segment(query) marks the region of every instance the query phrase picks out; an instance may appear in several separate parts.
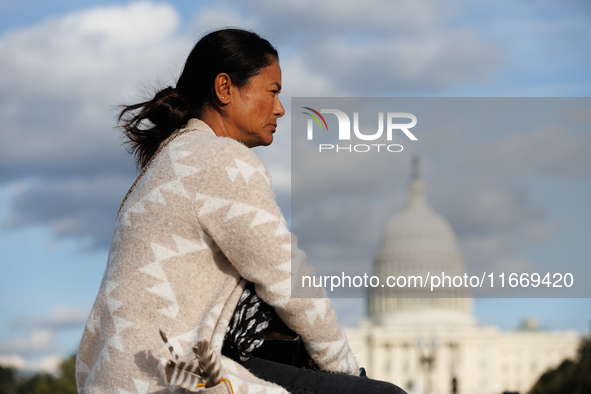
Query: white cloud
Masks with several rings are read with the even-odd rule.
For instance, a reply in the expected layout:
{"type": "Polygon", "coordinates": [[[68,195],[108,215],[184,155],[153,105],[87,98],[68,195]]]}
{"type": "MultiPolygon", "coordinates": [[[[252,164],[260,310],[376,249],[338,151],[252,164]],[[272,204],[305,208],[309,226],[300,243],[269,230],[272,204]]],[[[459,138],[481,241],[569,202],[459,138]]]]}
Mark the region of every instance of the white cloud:
{"type": "Polygon", "coordinates": [[[282,66],[284,92],[295,97],[342,96],[346,96],[349,88],[346,84],[341,84],[336,80],[319,69],[311,68],[307,61],[304,57],[288,57],[287,60],[281,58],[281,68],[282,66]]]}
{"type": "Polygon", "coordinates": [[[57,350],[57,347],[54,342],[54,335],[51,330],[43,329],[35,329],[29,333],[28,337],[17,337],[0,343],[0,354],[4,354],[6,353],[11,354],[16,353],[22,355],[40,354],[53,352],[57,350]]]}
{"type": "Polygon", "coordinates": [[[0,355],[0,366],[7,368],[11,368],[10,367],[18,369],[22,369],[25,365],[25,361],[23,357],[17,354],[11,354],[7,355],[0,355]]]}
{"type": "Polygon", "coordinates": [[[25,327],[29,327],[52,330],[64,329],[76,327],[83,327],[87,320],[90,312],[90,308],[56,306],[49,314],[41,317],[22,316],[13,320],[11,326],[20,328],[25,327]]]}
{"type": "Polygon", "coordinates": [[[56,355],[50,355],[45,357],[28,360],[17,354],[12,354],[8,355],[0,355],[0,366],[7,367],[11,367],[23,371],[39,373],[56,373],[63,359],[56,355]]]}
{"type": "Polygon", "coordinates": [[[182,47],[172,37],[179,25],[179,15],[170,5],[139,2],[123,6],[99,7],[70,14],[63,17],[48,20],[28,29],[9,31],[0,40],[0,87],[17,98],[30,95],[68,99],[79,96],[111,95],[115,92],[133,86],[139,75],[150,76],[162,67],[163,60],[182,47]]]}
{"type": "Polygon", "coordinates": [[[64,357],[64,346],[59,340],[59,336],[64,332],[68,335],[68,330],[76,332],[75,336],[79,336],[82,329],[88,317],[90,308],[57,306],[50,312],[43,316],[24,315],[12,320],[9,324],[11,328],[16,330],[19,334],[0,342],[0,365],[14,366],[18,369],[33,372],[43,372],[54,373],[64,357]]]}
{"type": "Polygon", "coordinates": [[[229,27],[238,27],[256,30],[256,26],[251,25],[255,20],[245,18],[243,14],[239,12],[238,7],[226,4],[224,5],[214,6],[210,8],[206,8],[199,11],[196,18],[191,25],[190,29],[196,42],[197,37],[211,31],[229,27]]]}
{"type": "Polygon", "coordinates": [[[35,26],[6,32],[0,39],[0,111],[3,143],[0,147],[0,180],[35,175],[62,177],[72,174],[120,173],[131,168],[122,147],[119,132],[113,130],[117,104],[137,102],[142,89],[150,90],[159,79],[164,85],[179,72],[192,40],[178,34],[179,16],[174,7],[163,3],[138,2],[122,6],[99,7],[81,11],[45,21],[35,26]]]}
{"type": "Polygon", "coordinates": [[[55,374],[58,370],[59,366],[63,360],[57,355],[51,355],[39,358],[28,360],[17,354],[13,354],[9,355],[0,355],[0,366],[15,368],[22,371],[38,373],[46,373],[55,374]]]}
{"type": "Polygon", "coordinates": [[[56,355],[52,355],[29,361],[28,360],[22,368],[23,370],[27,371],[41,373],[39,372],[48,373],[56,373],[63,359],[56,355]]]}

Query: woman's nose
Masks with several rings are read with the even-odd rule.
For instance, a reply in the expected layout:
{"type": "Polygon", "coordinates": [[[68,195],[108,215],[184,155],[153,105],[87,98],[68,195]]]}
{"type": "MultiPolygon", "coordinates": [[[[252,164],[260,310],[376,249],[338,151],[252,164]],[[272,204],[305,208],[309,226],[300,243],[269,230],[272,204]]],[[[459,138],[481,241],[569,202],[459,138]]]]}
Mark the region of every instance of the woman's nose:
{"type": "Polygon", "coordinates": [[[281,117],[285,115],[285,110],[280,100],[278,99],[277,98],[277,103],[276,105],[275,112],[277,115],[277,117],[281,117]]]}

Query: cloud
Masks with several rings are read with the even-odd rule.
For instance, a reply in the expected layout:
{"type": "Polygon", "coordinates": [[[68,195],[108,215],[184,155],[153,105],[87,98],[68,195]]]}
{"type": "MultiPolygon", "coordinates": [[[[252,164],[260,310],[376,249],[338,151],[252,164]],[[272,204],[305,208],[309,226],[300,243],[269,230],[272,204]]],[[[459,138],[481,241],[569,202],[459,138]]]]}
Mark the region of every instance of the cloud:
{"type": "Polygon", "coordinates": [[[496,271],[500,272],[504,271],[509,272],[529,272],[535,267],[535,263],[525,257],[516,255],[512,250],[512,240],[510,235],[497,233],[491,235],[466,237],[460,238],[459,242],[464,258],[467,263],[467,269],[469,273],[478,273],[496,271]]]}
{"type": "Polygon", "coordinates": [[[317,202],[310,202],[305,211],[300,210],[299,202],[293,213],[298,215],[292,227],[300,239],[301,246],[309,247],[309,252],[319,257],[328,258],[341,258],[356,259],[360,258],[360,252],[366,252],[376,247],[378,243],[387,220],[395,213],[395,209],[401,205],[402,193],[394,193],[391,189],[380,193],[373,192],[368,190],[363,196],[342,196],[337,194],[317,202]]]}
{"type": "Polygon", "coordinates": [[[91,237],[91,246],[106,248],[110,243],[117,212],[120,203],[130,183],[128,179],[114,176],[104,176],[88,179],[71,179],[51,181],[24,182],[13,188],[11,208],[6,220],[5,225],[10,228],[33,225],[40,222],[48,226],[57,237],[91,237]]]}
{"type": "Polygon", "coordinates": [[[89,308],[67,308],[62,306],[58,306],[51,312],[45,316],[41,317],[23,316],[17,318],[11,321],[10,325],[15,328],[29,328],[53,330],[57,330],[83,327],[87,320],[90,312],[89,308]]]}
{"type": "Polygon", "coordinates": [[[558,125],[552,125],[541,129],[524,132],[516,132],[497,141],[493,146],[494,154],[493,158],[509,171],[518,171],[527,176],[536,173],[569,178],[591,176],[591,159],[586,148],[591,145],[591,136],[588,132],[574,133],[565,128],[558,125]]]}
{"type": "Polygon", "coordinates": [[[8,31],[0,40],[0,85],[5,92],[10,92],[13,97],[39,96],[64,99],[113,94],[113,87],[130,88],[131,75],[149,75],[160,68],[162,56],[172,52],[163,50],[170,44],[179,44],[171,40],[179,24],[179,16],[175,9],[164,3],[137,2],[124,6],[99,7],[70,14],[60,18],[53,18],[27,29],[8,31]]]}
{"type": "Polygon", "coordinates": [[[56,355],[51,355],[42,358],[29,361],[27,361],[23,368],[23,369],[27,371],[36,372],[55,373],[58,371],[59,365],[63,362],[63,358],[56,355]]]}
{"type": "Polygon", "coordinates": [[[272,184],[274,192],[285,194],[290,192],[291,188],[291,176],[290,172],[283,167],[278,165],[274,166],[269,166],[268,169],[272,176],[272,184]]]}
{"type": "Polygon", "coordinates": [[[22,337],[13,338],[8,341],[0,342],[0,354],[11,354],[16,353],[25,356],[51,353],[57,351],[58,348],[54,341],[54,335],[52,331],[47,329],[35,329],[30,332],[28,336],[24,338],[22,337]]]}
{"type": "Polygon", "coordinates": [[[22,356],[15,354],[11,354],[13,355],[0,355],[0,366],[7,368],[11,368],[10,367],[18,369],[22,369],[23,368],[25,364],[25,360],[22,356]]]}
{"type": "Polygon", "coordinates": [[[367,34],[396,32],[404,34],[409,32],[414,33],[427,30],[431,28],[443,19],[447,12],[435,2],[427,0],[406,0],[398,1],[394,4],[386,0],[370,0],[363,3],[355,2],[342,3],[336,0],[327,1],[320,3],[310,0],[303,1],[286,4],[275,3],[271,4],[261,0],[254,0],[246,2],[252,11],[256,10],[261,19],[269,23],[267,29],[283,35],[277,37],[286,39],[292,36],[302,34],[304,24],[312,35],[321,31],[332,31],[336,34],[345,35],[365,32],[367,34]]]}
{"type": "MultiPolygon", "coordinates": [[[[278,43],[279,49],[287,47],[281,61],[285,68],[294,74],[285,73],[286,93],[295,96],[306,96],[317,94],[324,96],[347,95],[355,96],[366,95],[378,96],[398,95],[421,91],[437,91],[443,88],[469,82],[484,81],[501,68],[503,55],[499,46],[482,38],[477,31],[467,28],[451,26],[448,13],[436,2],[428,0],[391,2],[384,0],[345,3],[334,0],[323,2],[299,2],[270,4],[252,0],[240,9],[251,18],[243,17],[240,25],[251,28],[278,43]]],[[[228,8],[224,2],[198,19],[197,24],[206,24],[208,20],[223,20],[228,8]]]]}
{"type": "Polygon", "coordinates": [[[410,92],[425,91],[436,91],[443,88],[491,76],[500,66],[500,54],[496,48],[487,48],[472,31],[450,32],[445,31],[440,33],[434,32],[428,36],[410,37],[383,36],[374,37],[359,45],[351,45],[336,36],[312,43],[306,59],[310,68],[323,71],[326,75],[330,75],[341,86],[346,86],[350,95],[365,96],[395,96],[410,92]]]}
{"type": "Polygon", "coordinates": [[[51,355],[31,360],[28,360],[17,354],[13,354],[9,355],[0,355],[0,366],[7,367],[11,367],[23,371],[38,373],[48,373],[52,374],[57,372],[60,364],[62,363],[63,359],[57,355],[51,355]]]}
{"type": "MultiPolygon", "coordinates": [[[[317,150],[316,146],[300,139],[295,139],[292,143],[292,155],[296,158],[292,160],[292,192],[302,206],[306,206],[310,198],[321,200],[326,196],[340,195],[345,196],[350,195],[365,196],[370,191],[382,191],[390,185],[389,180],[405,176],[409,173],[409,160],[404,162],[404,158],[411,158],[408,152],[389,154],[371,152],[364,154],[354,154],[348,155],[347,152],[331,155],[329,159],[318,154],[308,154],[313,150],[317,150]]],[[[341,144],[348,147],[349,143],[341,144]]]]}
{"type": "Polygon", "coordinates": [[[497,184],[489,185],[474,183],[464,184],[461,190],[447,190],[447,197],[439,203],[444,207],[444,212],[453,222],[455,231],[461,236],[469,236],[488,235],[500,232],[510,231],[530,223],[538,223],[542,222],[546,214],[543,208],[527,198],[527,194],[521,187],[514,191],[497,184]]]}
{"type": "Polygon", "coordinates": [[[584,108],[588,111],[591,103],[588,99],[546,99],[545,104],[539,105],[537,110],[544,112],[553,111],[552,106],[577,105],[573,111],[562,109],[554,110],[554,118],[545,125],[535,119],[541,115],[532,115],[531,112],[522,116],[522,120],[533,124],[521,124],[517,127],[503,126],[498,123],[488,132],[499,134],[493,138],[486,138],[486,132],[475,133],[485,138],[469,140],[469,149],[460,150],[452,165],[455,170],[471,174],[486,174],[487,177],[494,176],[498,179],[508,176],[526,181],[540,175],[548,179],[581,180],[591,175],[591,160],[585,148],[591,144],[591,135],[587,129],[591,119],[582,117],[578,112],[584,108]]]}
{"type": "MultiPolygon", "coordinates": [[[[18,335],[0,342],[0,365],[12,366],[20,370],[35,372],[42,372],[55,373],[64,356],[64,344],[60,343],[60,335],[65,332],[74,331],[79,335],[87,320],[91,308],[57,306],[45,316],[23,315],[12,320],[8,324],[10,328],[17,331],[18,335]]],[[[78,336],[76,343],[80,340],[78,336]]]]}
{"type": "Polygon", "coordinates": [[[3,125],[3,143],[0,148],[1,165],[0,180],[33,174],[48,176],[119,171],[129,165],[122,149],[119,134],[113,130],[116,105],[129,100],[128,96],[137,95],[147,81],[151,84],[159,77],[168,77],[165,67],[175,62],[175,70],[180,69],[181,54],[187,42],[175,34],[179,24],[179,15],[170,5],[139,2],[123,6],[99,7],[48,20],[30,28],[6,32],[0,39],[0,112],[3,125]]]}

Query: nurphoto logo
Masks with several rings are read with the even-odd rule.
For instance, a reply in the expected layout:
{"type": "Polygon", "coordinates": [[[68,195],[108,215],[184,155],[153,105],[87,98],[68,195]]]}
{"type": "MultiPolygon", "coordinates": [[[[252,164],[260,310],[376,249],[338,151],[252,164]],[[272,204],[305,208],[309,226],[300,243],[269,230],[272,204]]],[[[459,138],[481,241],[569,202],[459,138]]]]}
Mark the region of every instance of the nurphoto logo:
{"type": "MultiPolygon", "coordinates": [[[[351,140],[351,122],[349,116],[343,111],[336,109],[323,109],[317,111],[309,107],[301,107],[311,112],[302,112],[310,117],[307,122],[307,140],[313,140],[314,134],[314,120],[321,130],[328,129],[328,125],[325,118],[321,114],[332,114],[336,116],[338,121],[338,137],[339,141],[344,141],[351,140]]],[[[392,141],[393,132],[396,130],[403,132],[411,141],[417,141],[416,137],[409,129],[413,127],[417,124],[417,120],[416,116],[410,113],[402,112],[387,112],[386,119],[386,141],[392,141]],[[411,123],[399,123],[399,119],[409,119],[411,123]]],[[[327,151],[368,152],[374,150],[378,152],[382,151],[386,151],[395,153],[403,151],[403,146],[399,144],[374,143],[370,144],[351,144],[347,145],[331,144],[319,144],[319,152],[327,151]]],[[[378,112],[378,130],[372,134],[365,134],[360,131],[359,124],[359,112],[353,112],[353,132],[356,139],[364,141],[375,141],[381,139],[384,133],[384,112],[378,112]]]]}

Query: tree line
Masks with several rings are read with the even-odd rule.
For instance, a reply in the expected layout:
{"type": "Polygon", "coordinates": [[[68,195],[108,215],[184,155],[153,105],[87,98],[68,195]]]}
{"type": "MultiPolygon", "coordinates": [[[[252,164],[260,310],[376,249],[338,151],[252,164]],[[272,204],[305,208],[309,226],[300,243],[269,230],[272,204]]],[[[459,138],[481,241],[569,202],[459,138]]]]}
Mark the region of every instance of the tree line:
{"type": "Polygon", "coordinates": [[[30,375],[21,373],[14,368],[0,366],[0,394],[77,394],[75,379],[75,365],[76,355],[72,355],[60,364],[57,374],[41,373],[30,375]]]}

